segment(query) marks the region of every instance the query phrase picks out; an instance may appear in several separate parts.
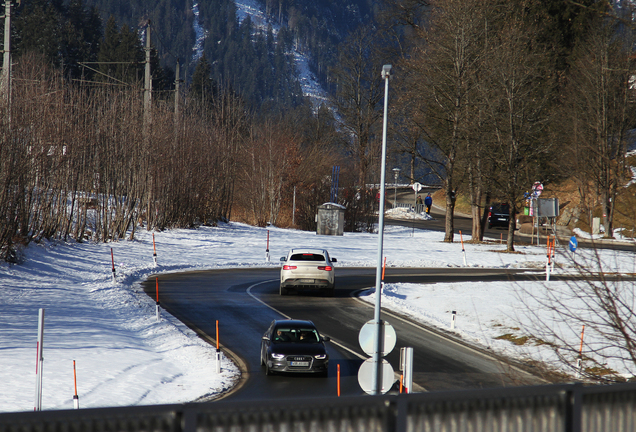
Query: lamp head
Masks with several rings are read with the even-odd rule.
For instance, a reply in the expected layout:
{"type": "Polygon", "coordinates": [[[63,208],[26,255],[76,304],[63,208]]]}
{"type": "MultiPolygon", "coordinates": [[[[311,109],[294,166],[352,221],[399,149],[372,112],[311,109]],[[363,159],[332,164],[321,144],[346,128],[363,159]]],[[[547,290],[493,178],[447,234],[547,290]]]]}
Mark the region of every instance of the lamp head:
{"type": "Polygon", "coordinates": [[[382,79],[387,79],[390,77],[391,73],[392,65],[384,65],[382,68],[382,79]]]}

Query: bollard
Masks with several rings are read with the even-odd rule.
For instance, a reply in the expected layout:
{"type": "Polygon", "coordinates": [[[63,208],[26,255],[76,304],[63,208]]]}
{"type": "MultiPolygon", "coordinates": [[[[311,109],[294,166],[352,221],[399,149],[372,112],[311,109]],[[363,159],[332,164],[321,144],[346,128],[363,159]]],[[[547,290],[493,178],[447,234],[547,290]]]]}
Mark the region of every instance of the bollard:
{"type": "Polygon", "coordinates": [[[451,324],[450,329],[453,330],[455,329],[456,317],[456,311],[452,311],[451,324]]]}

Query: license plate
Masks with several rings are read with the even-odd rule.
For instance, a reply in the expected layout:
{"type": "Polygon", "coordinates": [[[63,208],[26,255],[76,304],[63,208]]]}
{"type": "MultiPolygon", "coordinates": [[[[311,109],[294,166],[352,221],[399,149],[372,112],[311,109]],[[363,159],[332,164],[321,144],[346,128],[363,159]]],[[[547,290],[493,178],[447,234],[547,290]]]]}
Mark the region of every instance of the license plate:
{"type": "Polygon", "coordinates": [[[290,361],[290,366],[304,367],[308,367],[309,366],[309,362],[303,361],[292,361],[291,363],[290,361]]]}
{"type": "Polygon", "coordinates": [[[506,219],[504,218],[500,218],[497,220],[502,221],[506,221],[506,219]]]}
{"type": "Polygon", "coordinates": [[[303,283],[313,283],[314,281],[314,279],[300,279],[300,282],[303,283]]]}

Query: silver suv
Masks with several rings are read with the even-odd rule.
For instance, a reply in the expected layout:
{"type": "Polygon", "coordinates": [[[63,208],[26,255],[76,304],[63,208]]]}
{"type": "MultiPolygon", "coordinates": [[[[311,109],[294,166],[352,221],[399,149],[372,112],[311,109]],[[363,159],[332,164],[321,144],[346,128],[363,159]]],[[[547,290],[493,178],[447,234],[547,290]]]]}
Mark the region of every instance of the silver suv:
{"type": "Polygon", "coordinates": [[[286,295],[289,288],[302,289],[319,289],[329,296],[334,296],[335,288],[335,273],[333,263],[338,261],[334,258],[330,258],[327,250],[304,248],[302,249],[292,249],[287,256],[280,259],[283,263],[281,268],[280,279],[280,295],[286,295]]]}

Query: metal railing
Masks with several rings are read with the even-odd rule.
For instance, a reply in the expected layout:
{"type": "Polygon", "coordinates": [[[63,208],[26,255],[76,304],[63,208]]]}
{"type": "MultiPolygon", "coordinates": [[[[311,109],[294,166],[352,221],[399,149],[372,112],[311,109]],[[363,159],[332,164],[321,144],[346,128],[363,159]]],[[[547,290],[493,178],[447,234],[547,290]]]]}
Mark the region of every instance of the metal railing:
{"type": "Polygon", "coordinates": [[[426,208],[427,207],[423,204],[415,204],[401,203],[397,202],[399,203],[393,203],[392,209],[393,208],[408,208],[412,209],[415,208],[416,213],[421,213],[425,212],[426,208]]]}
{"type": "Polygon", "coordinates": [[[334,431],[343,432],[460,432],[464,431],[499,432],[624,432],[636,430],[636,384],[586,387],[578,384],[411,394],[330,398],[280,399],[265,401],[192,403],[175,405],[128,407],[0,414],[0,432],[289,432],[293,431],[310,432],[334,431]]]}

